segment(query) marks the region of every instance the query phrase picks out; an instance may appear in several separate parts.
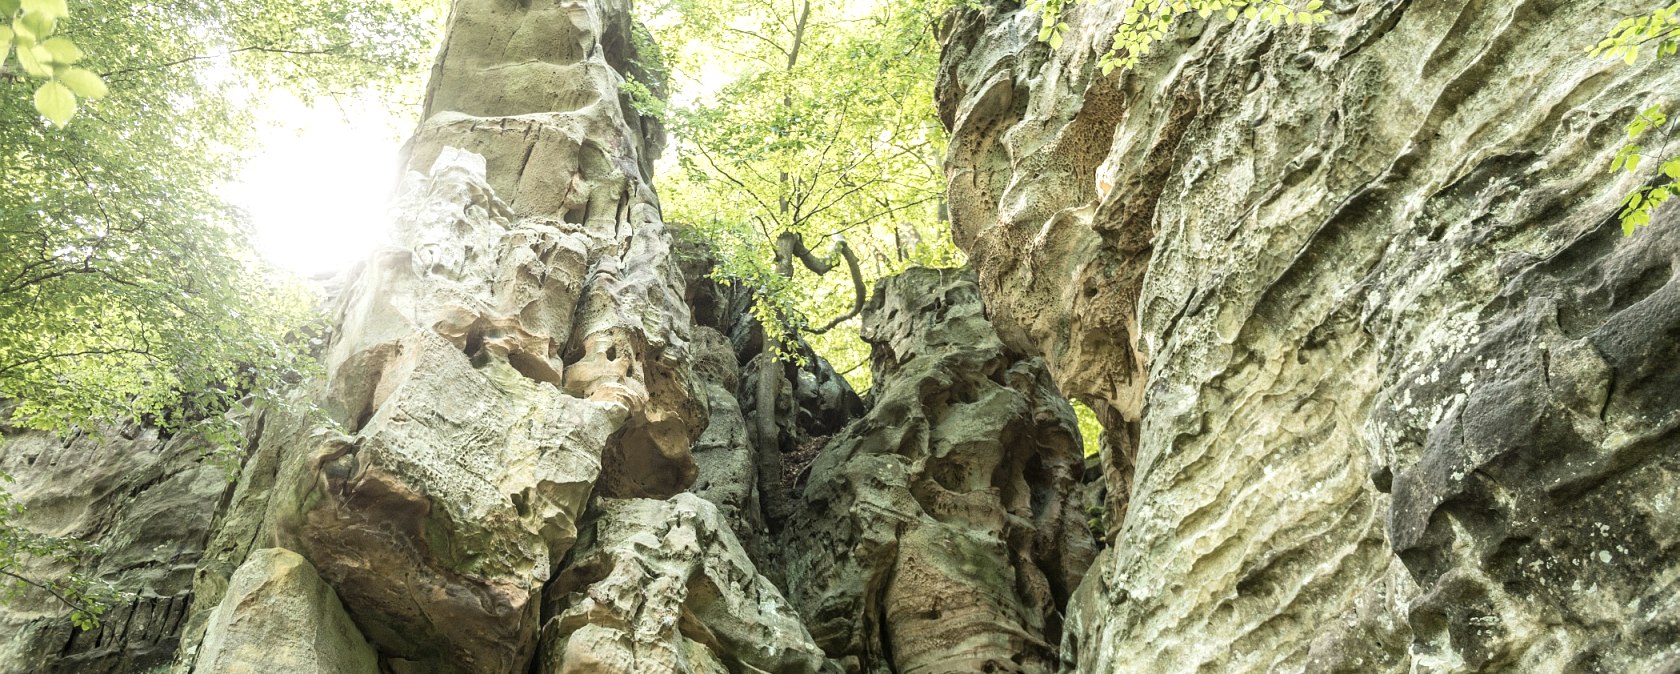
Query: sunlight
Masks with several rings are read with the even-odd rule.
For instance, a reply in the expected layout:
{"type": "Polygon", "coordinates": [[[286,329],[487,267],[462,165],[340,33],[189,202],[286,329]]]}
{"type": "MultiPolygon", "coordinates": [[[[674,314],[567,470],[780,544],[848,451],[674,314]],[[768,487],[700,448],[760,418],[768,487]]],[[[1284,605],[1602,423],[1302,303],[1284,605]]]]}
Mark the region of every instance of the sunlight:
{"type": "Polygon", "coordinates": [[[260,146],[233,182],[224,185],[223,196],[250,214],[256,250],[272,265],[304,277],[331,275],[346,269],[376,249],[389,233],[386,205],[396,182],[398,150],[411,128],[415,113],[395,110],[372,94],[361,98],[321,99],[311,106],[289,94],[276,93],[264,107],[260,146]]]}

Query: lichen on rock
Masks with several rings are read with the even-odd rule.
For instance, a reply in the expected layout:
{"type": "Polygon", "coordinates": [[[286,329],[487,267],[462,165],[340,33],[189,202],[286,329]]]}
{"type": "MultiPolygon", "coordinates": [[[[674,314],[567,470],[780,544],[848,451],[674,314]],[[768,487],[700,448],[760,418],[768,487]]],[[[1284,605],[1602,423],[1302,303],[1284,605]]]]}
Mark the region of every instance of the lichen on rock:
{"type": "Polygon", "coordinates": [[[1111,544],[1072,603],[1065,655],[1075,671],[1295,670],[1330,671],[1621,671],[1659,668],[1678,654],[1662,642],[1678,622],[1665,580],[1677,570],[1667,517],[1652,509],[1673,487],[1674,397],[1657,393],[1674,350],[1674,236],[1651,229],[1623,242],[1612,220],[1630,183],[1605,177],[1628,116],[1680,80],[1672,60],[1628,66],[1583,55],[1620,16],[1607,6],[1549,0],[1328,3],[1329,22],[1311,27],[1181,17],[1134,69],[1105,75],[1097,65],[1126,3],[1074,6],[1060,50],[1036,41],[1037,14],[1000,1],[957,12],[947,25],[939,98],[952,137],[948,172],[954,232],[978,271],[988,310],[1007,344],[1044,357],[1063,392],[1094,403],[1108,430],[1103,456],[1111,493],[1111,544]]]}
{"type": "Polygon", "coordinates": [[[983,314],[977,284],[961,271],[916,268],[881,282],[865,310],[863,336],[874,346],[872,408],[827,442],[801,486],[793,517],[776,542],[790,595],[820,645],[849,672],[1055,671],[1058,661],[1062,608],[1090,561],[1093,547],[1074,495],[1082,464],[1073,412],[1050,383],[1040,360],[1018,358],[1006,350],[983,314]]]}

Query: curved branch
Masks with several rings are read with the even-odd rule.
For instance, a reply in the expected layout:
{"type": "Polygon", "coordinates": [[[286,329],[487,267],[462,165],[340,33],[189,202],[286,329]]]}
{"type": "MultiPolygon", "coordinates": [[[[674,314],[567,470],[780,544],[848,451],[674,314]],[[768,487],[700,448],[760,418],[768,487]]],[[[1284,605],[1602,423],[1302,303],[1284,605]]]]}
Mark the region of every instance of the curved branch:
{"type": "Polygon", "coordinates": [[[811,334],[823,334],[844,322],[860,314],[867,300],[867,292],[863,279],[858,258],[844,240],[836,242],[836,247],[841,255],[845,260],[854,286],[854,301],[852,309],[846,313],[832,320],[819,328],[808,330],[811,334]]]}
{"type": "Polygon", "coordinates": [[[321,49],[291,49],[258,45],[238,48],[217,54],[195,55],[167,62],[119,69],[101,74],[101,78],[113,78],[132,73],[163,69],[198,61],[224,59],[241,53],[254,52],[298,56],[314,56],[342,54],[350,45],[346,42],[321,49]]]}

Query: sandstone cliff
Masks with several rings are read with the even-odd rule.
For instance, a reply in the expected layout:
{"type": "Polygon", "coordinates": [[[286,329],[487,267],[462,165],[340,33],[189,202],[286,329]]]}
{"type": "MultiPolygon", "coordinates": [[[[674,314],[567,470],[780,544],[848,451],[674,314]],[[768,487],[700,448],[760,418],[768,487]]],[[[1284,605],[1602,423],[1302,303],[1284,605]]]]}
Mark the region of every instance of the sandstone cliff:
{"type": "Polygon", "coordinates": [[[407,172],[393,203],[395,241],[346,277],[331,302],[321,378],[304,381],[288,400],[248,411],[236,476],[208,464],[191,437],[164,442],[145,429],[70,444],[35,435],[0,443],[0,454],[37,529],[115,543],[91,572],[140,597],[91,634],[70,629],[46,597],[32,597],[0,614],[19,628],[0,671],[352,672],[425,673],[969,671],[978,666],[1054,671],[1066,602],[1091,558],[1091,541],[1075,502],[1081,460],[1073,416],[1038,361],[1005,348],[984,318],[975,282],[961,272],[921,270],[883,284],[865,318],[877,355],[873,411],[820,357],[801,345],[796,363],[775,359],[751,317],[752,294],[709,279],[705,246],[675,247],[647,178],[662,132],[618,93],[625,74],[638,66],[626,2],[518,3],[460,0],[428,92],[425,121],[405,150],[407,172]],[[96,501],[73,498],[76,451],[96,457],[96,501]]]}
{"type": "Polygon", "coordinates": [[[91,633],[72,628],[51,596],[26,593],[0,611],[0,672],[720,673],[1673,671],[1680,666],[1680,462],[1679,222],[1664,222],[1624,240],[1611,220],[1628,185],[1603,174],[1628,114],[1680,82],[1668,62],[1634,67],[1583,58],[1613,10],[1564,0],[1327,3],[1332,19],[1315,28],[1185,20],[1135,70],[1102,76],[1095,63],[1120,17],[1113,4],[1074,7],[1061,49],[1037,42],[1038,15],[998,0],[956,10],[944,21],[939,101],[952,137],[948,167],[951,222],[973,270],[912,270],[878,284],[862,317],[876,379],[866,400],[803,344],[790,362],[767,351],[750,292],[710,278],[711,252],[665,223],[648,178],[664,132],[629,106],[618,85],[640,67],[626,0],[457,0],[394,206],[395,240],[348,276],[331,301],[323,376],[302,381],[286,402],[237,411],[246,436],[231,476],[198,439],[133,426],[61,439],[6,430],[0,461],[31,528],[104,546],[75,570],[132,593],[91,633]],[[1105,426],[1098,470],[1087,471],[1067,395],[1091,404],[1105,426]],[[1092,541],[1083,499],[1106,492],[1104,541],[1092,541]]]}
{"type": "Polygon", "coordinates": [[[1121,18],[1118,2],[1073,8],[1065,45],[1057,51],[1035,40],[1039,17],[1009,2],[956,13],[946,25],[939,99],[953,137],[947,170],[954,230],[979,274],[989,313],[1010,346],[1044,356],[1060,388],[1097,408],[1104,421],[1111,543],[1072,603],[1063,655],[1075,671],[1658,671],[1677,663],[1680,512],[1675,511],[1680,288],[1674,281],[1680,234],[1667,222],[1624,241],[1612,217],[1631,183],[1604,174],[1629,116],[1680,83],[1671,62],[1631,67],[1582,55],[1627,8],[1554,0],[1493,2],[1327,2],[1331,20],[1313,28],[1185,19],[1132,71],[1103,76],[1095,64],[1121,18]]]}

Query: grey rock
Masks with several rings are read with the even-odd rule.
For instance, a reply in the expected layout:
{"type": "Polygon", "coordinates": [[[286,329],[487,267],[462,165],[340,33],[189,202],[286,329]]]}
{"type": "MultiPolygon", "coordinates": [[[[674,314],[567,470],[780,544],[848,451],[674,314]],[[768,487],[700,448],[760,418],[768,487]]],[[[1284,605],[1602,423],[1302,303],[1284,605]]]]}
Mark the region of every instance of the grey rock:
{"type": "Polygon", "coordinates": [[[1097,67],[1124,5],[1079,5],[1059,51],[1036,42],[1037,15],[1004,2],[956,13],[946,26],[939,100],[952,136],[948,170],[953,228],[978,272],[988,311],[1007,345],[1043,356],[1062,391],[1094,404],[1108,429],[1104,450],[1113,541],[1071,604],[1064,656],[1075,671],[1647,671],[1675,658],[1674,517],[1676,396],[1669,372],[1675,348],[1674,223],[1660,223],[1624,241],[1613,218],[1635,179],[1605,175],[1629,116],[1680,84],[1673,60],[1626,65],[1582,55],[1629,8],[1556,0],[1330,3],[1330,22],[1310,28],[1184,19],[1132,71],[1103,75],[1097,67]]]}
{"type": "Polygon", "coordinates": [[[760,575],[715,505],[694,495],[682,494],[667,500],[602,500],[596,506],[566,570],[549,585],[540,667],[545,674],[596,673],[650,674],[748,672],[815,674],[824,660],[793,609],[773,584],[760,575]]]}
{"type": "Polygon", "coordinates": [[[65,568],[34,559],[22,572],[34,578],[53,578],[76,572],[109,584],[127,597],[107,610],[98,629],[87,633],[71,625],[68,608],[47,594],[32,590],[0,604],[0,672],[120,674],[149,671],[169,663],[179,642],[192,594],[194,566],[202,559],[216,509],[231,487],[227,470],[217,463],[204,439],[187,434],[164,439],[156,430],[133,425],[60,437],[8,428],[0,445],[0,470],[15,480],[3,486],[27,511],[16,524],[39,533],[76,539],[99,546],[100,553],[76,568],[65,568]]]}
{"type": "Polygon", "coordinates": [[[873,409],[831,439],[802,479],[793,517],[778,539],[790,595],[820,646],[847,671],[895,672],[1054,671],[1061,632],[1061,610],[1090,561],[1093,548],[1074,493],[1081,466],[1076,426],[1070,406],[1056,393],[1040,360],[1012,357],[984,317],[976,284],[967,274],[952,270],[913,269],[881,282],[864,313],[863,337],[874,347],[873,409]]]}

